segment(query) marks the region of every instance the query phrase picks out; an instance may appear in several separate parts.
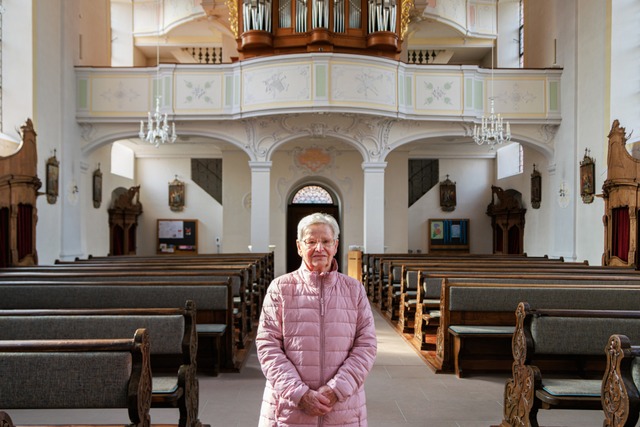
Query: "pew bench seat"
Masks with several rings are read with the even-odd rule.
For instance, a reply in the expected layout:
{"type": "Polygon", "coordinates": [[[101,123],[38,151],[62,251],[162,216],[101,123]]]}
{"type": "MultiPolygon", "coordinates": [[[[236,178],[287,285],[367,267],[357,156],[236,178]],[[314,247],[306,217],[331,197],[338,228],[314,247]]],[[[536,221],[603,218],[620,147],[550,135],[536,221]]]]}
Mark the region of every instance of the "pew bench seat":
{"type": "Polygon", "coordinates": [[[222,339],[227,331],[227,324],[217,324],[211,323],[209,324],[198,324],[196,327],[197,333],[200,338],[211,339],[214,350],[214,359],[212,365],[212,376],[218,376],[220,369],[220,365],[223,358],[223,348],[222,339]]]}
{"type": "MultiPolygon", "coordinates": [[[[521,302],[516,311],[516,325],[512,347],[513,358],[512,376],[505,385],[502,426],[525,425],[538,425],[537,416],[539,409],[585,409],[602,410],[606,401],[602,395],[607,379],[607,357],[605,353],[611,336],[619,331],[636,340],[640,339],[640,310],[554,309],[533,309],[527,302],[521,302]]],[[[615,387],[622,381],[617,380],[615,387]]]]}
{"type": "Polygon", "coordinates": [[[468,325],[450,325],[449,330],[453,340],[453,354],[455,374],[461,379],[468,370],[483,372],[503,371],[511,366],[512,360],[503,349],[510,349],[512,337],[516,326],[468,325]]]}
{"type": "MultiPolygon", "coordinates": [[[[131,422],[130,427],[147,427],[150,422],[151,388],[150,346],[148,332],[144,329],[137,329],[132,339],[43,340],[0,340],[0,407],[4,409],[84,409],[107,408],[127,410],[131,422]]],[[[5,413],[0,415],[1,425],[13,425],[9,416],[5,413]]]]}
{"type": "Polygon", "coordinates": [[[187,300],[183,308],[87,309],[0,310],[0,340],[39,339],[59,340],[78,339],[115,339],[127,337],[140,328],[144,328],[149,335],[150,347],[150,361],[153,372],[152,379],[152,407],[177,408],[180,414],[178,423],[179,427],[201,427],[198,417],[199,398],[196,371],[197,337],[195,328],[196,308],[194,302],[187,300]]]}

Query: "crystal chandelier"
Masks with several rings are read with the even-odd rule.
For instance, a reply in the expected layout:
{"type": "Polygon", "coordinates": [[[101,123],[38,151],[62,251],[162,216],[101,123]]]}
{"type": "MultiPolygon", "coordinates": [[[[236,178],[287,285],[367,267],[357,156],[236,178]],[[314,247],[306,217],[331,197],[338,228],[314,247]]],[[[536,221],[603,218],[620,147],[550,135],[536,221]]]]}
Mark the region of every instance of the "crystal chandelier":
{"type": "Polygon", "coordinates": [[[510,141],[511,137],[510,125],[508,121],[505,123],[501,115],[495,113],[493,90],[493,46],[492,44],[491,53],[491,97],[489,98],[490,102],[490,113],[488,117],[482,116],[481,127],[476,124],[474,125],[473,140],[479,145],[487,144],[490,146],[490,150],[494,150],[495,145],[510,141]]]}
{"type": "MultiPolygon", "coordinates": [[[[140,120],[140,128],[138,136],[142,140],[154,145],[156,148],[165,143],[173,143],[177,140],[177,136],[174,122],[169,126],[167,114],[162,115],[160,111],[160,103],[161,95],[156,95],[155,112],[148,112],[148,117],[147,124],[145,129],[144,121],[140,120]]],[[[161,28],[160,15],[160,2],[159,0],[157,5],[158,17],[158,37],[156,49],[156,60],[157,72],[156,79],[158,82],[158,92],[160,86],[159,82],[160,56],[159,49],[161,28]]]]}
{"type": "Polygon", "coordinates": [[[145,130],[144,122],[141,119],[140,123],[139,138],[154,145],[156,147],[167,142],[174,143],[177,138],[175,123],[171,123],[171,128],[169,125],[167,115],[165,112],[164,117],[160,112],[160,96],[156,96],[156,105],[154,114],[149,111],[147,125],[145,130]]]}

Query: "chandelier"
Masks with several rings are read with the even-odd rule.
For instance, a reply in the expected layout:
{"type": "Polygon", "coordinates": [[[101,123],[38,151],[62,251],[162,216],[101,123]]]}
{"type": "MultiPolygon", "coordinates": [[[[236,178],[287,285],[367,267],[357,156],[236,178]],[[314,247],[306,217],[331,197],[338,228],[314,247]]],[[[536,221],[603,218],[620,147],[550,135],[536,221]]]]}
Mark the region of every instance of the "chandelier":
{"type": "Polygon", "coordinates": [[[510,125],[508,121],[505,123],[501,115],[495,113],[493,90],[493,45],[492,43],[491,54],[491,97],[489,98],[490,102],[490,113],[488,117],[483,116],[482,118],[480,127],[476,124],[474,125],[473,140],[479,145],[487,144],[490,146],[490,150],[494,150],[495,145],[510,141],[511,137],[510,125]]]}
{"type": "MultiPolygon", "coordinates": [[[[165,143],[173,143],[177,140],[177,136],[174,122],[169,126],[167,114],[162,115],[160,111],[160,105],[161,95],[156,95],[155,112],[148,112],[148,116],[146,128],[143,120],[140,121],[140,128],[138,136],[142,140],[154,145],[156,148],[165,143]]],[[[156,60],[157,72],[156,77],[158,92],[160,89],[160,79],[159,75],[160,65],[160,56],[159,49],[161,28],[160,15],[160,2],[159,0],[157,5],[158,19],[158,36],[156,50],[157,62],[156,60]]]]}
{"type": "Polygon", "coordinates": [[[177,138],[175,123],[171,123],[171,128],[169,125],[167,115],[165,112],[164,117],[160,112],[160,96],[156,96],[156,105],[154,113],[148,112],[148,117],[146,129],[142,120],[140,122],[139,138],[147,142],[152,144],[156,147],[167,142],[174,143],[177,138]]]}

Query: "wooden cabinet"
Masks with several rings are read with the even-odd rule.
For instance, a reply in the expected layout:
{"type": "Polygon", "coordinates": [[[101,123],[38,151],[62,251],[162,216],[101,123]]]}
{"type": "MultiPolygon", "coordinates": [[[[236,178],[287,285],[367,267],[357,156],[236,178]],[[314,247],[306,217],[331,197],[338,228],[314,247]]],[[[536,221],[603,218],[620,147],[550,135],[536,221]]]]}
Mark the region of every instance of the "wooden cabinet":
{"type": "Polygon", "coordinates": [[[493,253],[498,254],[524,254],[524,246],[523,242],[524,236],[525,217],[526,209],[523,208],[522,203],[521,193],[513,189],[504,190],[500,187],[492,186],[492,200],[487,209],[487,213],[491,218],[491,222],[493,233],[493,253]]]}
{"type": "Polygon", "coordinates": [[[608,137],[607,178],[602,187],[603,191],[602,196],[605,203],[605,212],[603,220],[605,234],[604,239],[604,251],[602,259],[602,265],[638,267],[639,263],[638,256],[638,211],[640,204],[640,184],[638,180],[640,176],[640,161],[629,154],[626,148],[626,141],[625,128],[620,127],[618,120],[614,120],[611,130],[608,137]]]}

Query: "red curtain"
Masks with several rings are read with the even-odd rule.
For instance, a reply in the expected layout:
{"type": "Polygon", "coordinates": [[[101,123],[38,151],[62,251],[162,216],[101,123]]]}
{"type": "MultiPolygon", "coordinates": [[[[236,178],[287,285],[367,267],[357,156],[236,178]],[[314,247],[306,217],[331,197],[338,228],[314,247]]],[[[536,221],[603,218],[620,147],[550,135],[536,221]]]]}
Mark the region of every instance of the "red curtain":
{"type": "Polygon", "coordinates": [[[628,261],[630,234],[630,224],[628,207],[620,207],[612,209],[612,240],[611,255],[617,257],[626,262],[628,261]]]}
{"type": "Polygon", "coordinates": [[[0,268],[10,267],[10,245],[9,238],[10,240],[9,231],[9,208],[1,208],[0,211],[0,268]]]}
{"type": "Polygon", "coordinates": [[[21,260],[28,255],[33,254],[33,227],[32,223],[33,217],[33,208],[31,205],[23,204],[18,204],[17,229],[17,242],[18,260],[21,260]]]}

